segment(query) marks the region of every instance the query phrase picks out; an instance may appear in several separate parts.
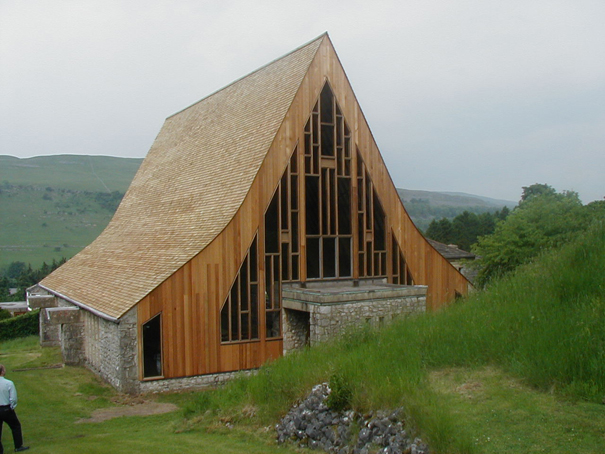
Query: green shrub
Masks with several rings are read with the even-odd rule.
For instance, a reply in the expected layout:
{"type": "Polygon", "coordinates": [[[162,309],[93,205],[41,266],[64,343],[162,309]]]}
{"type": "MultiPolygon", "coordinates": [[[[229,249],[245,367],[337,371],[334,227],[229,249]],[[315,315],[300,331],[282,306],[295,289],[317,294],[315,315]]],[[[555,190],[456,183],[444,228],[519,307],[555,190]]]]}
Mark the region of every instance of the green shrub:
{"type": "Polygon", "coordinates": [[[331,391],[326,400],[326,405],[331,409],[335,411],[342,411],[350,409],[353,393],[351,385],[348,378],[342,373],[334,373],[330,379],[329,384],[331,391]]]}
{"type": "Polygon", "coordinates": [[[23,337],[33,335],[39,335],[39,310],[36,310],[23,315],[0,321],[0,341],[23,337]]]}
{"type": "Polygon", "coordinates": [[[5,320],[11,318],[11,314],[8,310],[4,309],[0,309],[0,321],[5,320]]]}

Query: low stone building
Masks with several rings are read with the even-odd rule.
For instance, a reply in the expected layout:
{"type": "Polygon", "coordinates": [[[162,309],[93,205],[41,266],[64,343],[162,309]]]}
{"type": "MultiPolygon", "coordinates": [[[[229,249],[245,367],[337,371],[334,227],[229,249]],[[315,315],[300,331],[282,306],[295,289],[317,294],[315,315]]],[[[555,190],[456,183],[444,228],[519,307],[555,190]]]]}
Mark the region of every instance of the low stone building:
{"type": "Polygon", "coordinates": [[[416,285],[401,286],[387,283],[381,280],[314,282],[303,285],[299,283],[284,285],[282,292],[284,315],[284,352],[315,345],[343,332],[344,330],[360,323],[368,323],[375,327],[384,326],[396,317],[425,312],[427,287],[416,285]]]}
{"type": "Polygon", "coordinates": [[[464,276],[473,284],[478,272],[478,268],[471,266],[472,262],[478,259],[478,256],[470,252],[460,249],[457,245],[441,243],[431,239],[427,239],[427,241],[464,276]]]}

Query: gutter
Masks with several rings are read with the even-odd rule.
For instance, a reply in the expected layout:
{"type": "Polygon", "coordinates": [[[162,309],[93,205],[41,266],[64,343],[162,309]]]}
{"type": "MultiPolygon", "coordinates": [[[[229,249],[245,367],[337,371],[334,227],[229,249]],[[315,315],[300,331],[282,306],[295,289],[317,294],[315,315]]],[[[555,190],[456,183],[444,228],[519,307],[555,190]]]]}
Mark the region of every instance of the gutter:
{"type": "Polygon", "coordinates": [[[41,288],[56,296],[69,302],[79,307],[88,311],[101,318],[115,323],[119,323],[119,319],[108,315],[104,313],[90,307],[84,304],[66,296],[47,287],[41,284],[36,284],[41,288]]]}

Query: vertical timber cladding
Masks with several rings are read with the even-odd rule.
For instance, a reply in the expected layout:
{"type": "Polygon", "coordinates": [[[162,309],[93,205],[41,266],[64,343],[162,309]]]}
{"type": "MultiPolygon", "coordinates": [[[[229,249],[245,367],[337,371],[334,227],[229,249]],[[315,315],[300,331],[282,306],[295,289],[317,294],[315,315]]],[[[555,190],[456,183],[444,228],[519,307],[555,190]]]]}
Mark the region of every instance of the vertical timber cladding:
{"type": "Polygon", "coordinates": [[[351,278],[355,269],[357,276],[386,278],[391,282],[412,282],[399,246],[388,234],[387,218],[359,152],[354,157],[350,131],[328,82],[326,82],[305,126],[303,148],[304,160],[299,172],[299,150],[295,147],[262,219],[261,229],[264,233],[264,248],[259,248],[256,234],[221,308],[221,344],[281,339],[282,333],[282,283],[301,281],[301,268],[306,272],[306,280],[351,278]],[[301,266],[301,232],[305,232],[306,258],[301,266]],[[264,298],[259,298],[259,283],[264,273],[264,298]],[[389,268],[389,255],[393,255],[393,276],[389,268]],[[357,192],[352,182],[352,178],[357,178],[357,192]],[[304,215],[300,215],[300,206],[305,206],[304,215]],[[356,226],[358,237],[353,234],[356,226]]]}
{"type": "Polygon", "coordinates": [[[327,36],[320,47],[241,207],[228,225],[210,244],[138,303],[139,325],[162,312],[162,353],[164,378],[180,377],[255,368],[282,353],[281,327],[275,314],[282,310],[279,299],[281,282],[311,279],[385,277],[394,283],[429,285],[427,306],[435,308],[454,298],[455,291],[465,295],[468,282],[424,240],[405,212],[344,72],[327,36]],[[253,316],[239,301],[242,292],[258,292],[258,340],[250,324],[253,316]],[[250,274],[250,250],[255,242],[258,265],[256,280],[250,274]],[[323,101],[325,107],[332,106],[332,115],[322,109],[321,92],[334,96],[323,101]],[[230,304],[226,317],[228,324],[222,319],[225,304],[230,304]],[[267,209],[271,212],[272,225],[266,226],[267,209]],[[232,289],[237,282],[240,293],[232,297],[232,289]],[[267,250],[265,235],[274,235],[267,250]],[[247,276],[242,278],[241,269],[245,264],[247,276]],[[342,210],[342,205],[350,205],[350,210],[342,210]],[[317,205],[308,201],[314,197],[317,205]],[[313,216],[315,224],[306,218],[313,216]]]}

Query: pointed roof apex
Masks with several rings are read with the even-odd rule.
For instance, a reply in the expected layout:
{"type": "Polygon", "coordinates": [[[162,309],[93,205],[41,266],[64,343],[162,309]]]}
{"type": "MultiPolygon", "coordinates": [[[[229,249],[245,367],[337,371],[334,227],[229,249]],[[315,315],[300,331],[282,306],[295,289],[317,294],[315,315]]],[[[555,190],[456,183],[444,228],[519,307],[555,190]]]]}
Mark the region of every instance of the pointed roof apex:
{"type": "Polygon", "coordinates": [[[319,47],[324,38],[329,38],[327,31],[310,41],[283,55],[275,59],[251,72],[235,80],[229,84],[211,93],[193,104],[178,111],[166,118],[171,118],[217,94],[218,93],[263,70],[281,60],[291,56],[308,47],[319,47]]]}
{"type": "Polygon", "coordinates": [[[183,110],[167,118],[109,225],[94,242],[39,284],[56,294],[66,296],[73,302],[115,318],[120,318],[150,292],[202,250],[226,227],[241,205],[327,33],[241,78],[183,110]]]}

